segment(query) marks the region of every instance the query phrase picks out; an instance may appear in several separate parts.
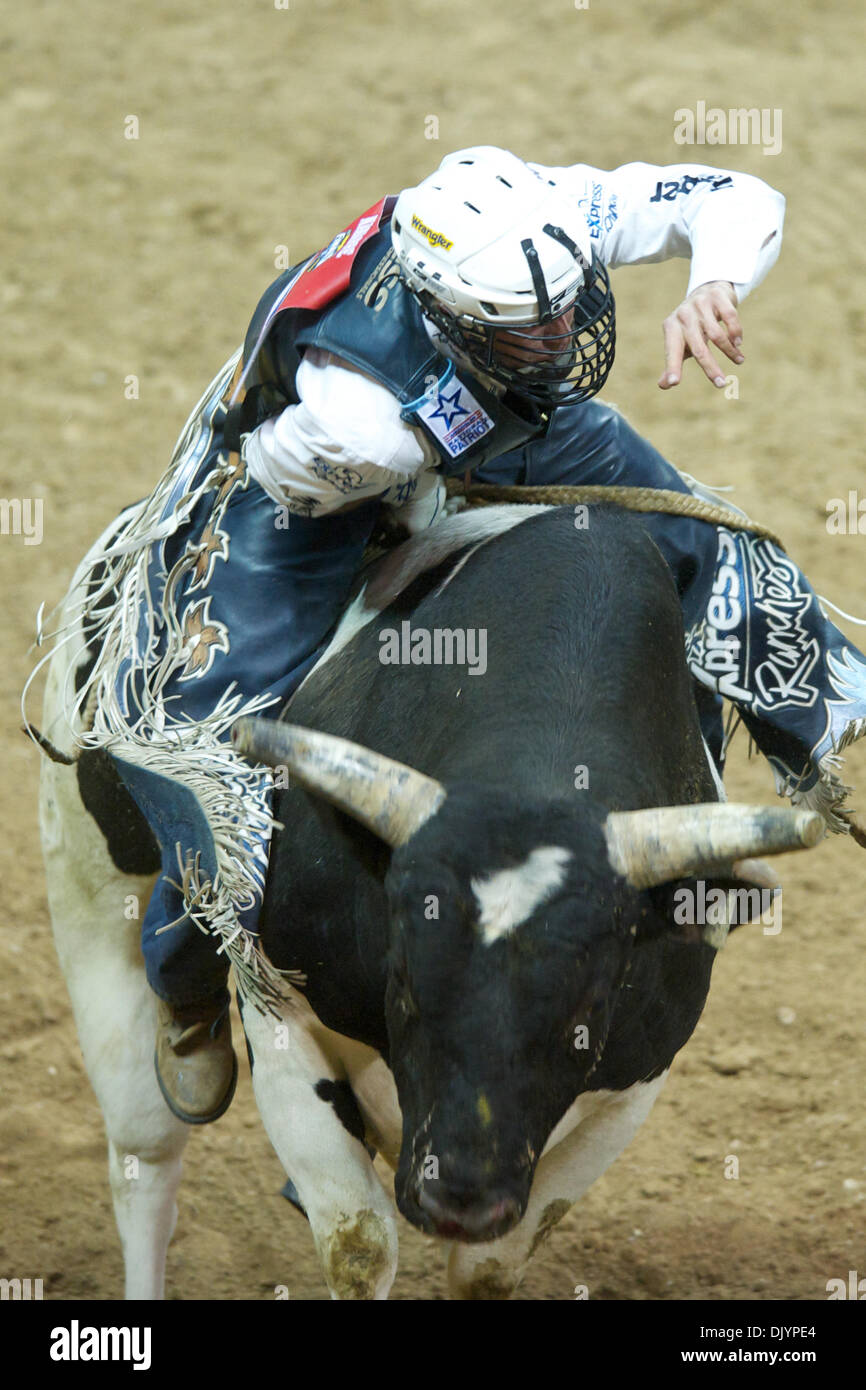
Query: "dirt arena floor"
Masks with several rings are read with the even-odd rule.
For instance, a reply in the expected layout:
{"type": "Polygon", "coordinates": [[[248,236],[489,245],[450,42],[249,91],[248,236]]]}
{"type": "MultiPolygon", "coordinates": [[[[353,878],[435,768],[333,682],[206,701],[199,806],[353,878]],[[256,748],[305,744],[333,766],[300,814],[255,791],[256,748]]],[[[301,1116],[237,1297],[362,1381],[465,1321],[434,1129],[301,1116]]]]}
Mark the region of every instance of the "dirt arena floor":
{"type": "MultiPolygon", "coordinates": [[[[101,1117],[84,1072],[49,928],[37,834],[38,754],[19,732],[18,702],[39,603],[55,603],[82,552],[124,504],[151,491],[191,405],[239,340],[282,246],[299,260],[381,195],[423,178],[450,148],[493,142],[545,163],[705,162],[761,175],[788,196],[786,239],[779,264],[743,309],[746,357],[734,399],[712,389],[692,364],[677,391],[659,392],[661,321],[686,291],[686,262],[621,270],[616,276],[621,346],[607,392],[672,460],[711,484],[734,484],[736,501],[777,529],[822,595],[866,615],[866,535],[829,535],[827,501],[865,487],[863,453],[866,172],[862,164],[862,11],[858,0],[699,6],[679,0],[592,0],[582,9],[567,1],[349,0],[200,0],[127,6],[96,0],[75,8],[37,0],[7,15],[2,51],[4,205],[2,497],[45,499],[42,543],[2,534],[2,875],[0,1065],[0,1276],[42,1278],[47,1299],[117,1297],[123,1276],[107,1185],[101,1117]],[[673,141],[674,111],[697,104],[782,111],[783,149],[769,156],[758,146],[682,148],[673,141]]],[[[805,856],[784,859],[784,930],[740,929],[719,958],[708,1008],[641,1134],[542,1248],[519,1297],[568,1301],[581,1283],[596,1300],[822,1300],[829,1279],[866,1272],[866,1119],[863,1108],[866,854],[838,837],[805,856]]],[[[258,1121],[245,1062],[237,1100],[224,1120],[192,1136],[167,1281],[172,1299],[269,1299],[281,1283],[295,1300],[326,1298],[307,1224],[278,1195],[283,1175],[258,1121]]],[[[396,1299],[444,1298],[444,1258],[404,1222],[396,1299]]],[[[774,801],[769,769],[740,743],[729,780],[735,798],[774,801]]]]}

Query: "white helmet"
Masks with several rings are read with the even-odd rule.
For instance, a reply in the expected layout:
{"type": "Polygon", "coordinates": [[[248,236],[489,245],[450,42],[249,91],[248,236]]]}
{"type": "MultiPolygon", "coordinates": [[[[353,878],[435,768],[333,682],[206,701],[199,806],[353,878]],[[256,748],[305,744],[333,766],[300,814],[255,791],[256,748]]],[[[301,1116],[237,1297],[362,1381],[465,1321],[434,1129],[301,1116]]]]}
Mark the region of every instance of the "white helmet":
{"type": "Polygon", "coordinates": [[[576,200],[552,180],[543,177],[514,155],[495,147],[475,147],[446,156],[436,173],[399,195],[392,218],[392,240],[403,278],[430,320],[480,371],[547,408],[588,398],[600,389],[614,361],[614,305],[606,270],[594,255],[589,229],[576,200]],[[539,336],[536,325],[553,324],[564,331],[539,336]],[[534,327],[534,332],[520,333],[519,328],[534,327]],[[567,314],[567,327],[556,322],[567,314]]]}

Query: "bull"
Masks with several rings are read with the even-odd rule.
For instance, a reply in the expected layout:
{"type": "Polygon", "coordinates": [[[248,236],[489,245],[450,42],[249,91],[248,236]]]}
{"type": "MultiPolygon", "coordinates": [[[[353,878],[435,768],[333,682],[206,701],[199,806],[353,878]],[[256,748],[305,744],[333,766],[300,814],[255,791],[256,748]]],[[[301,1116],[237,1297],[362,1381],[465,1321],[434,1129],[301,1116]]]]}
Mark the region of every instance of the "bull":
{"type": "MultiPolygon", "coordinates": [[[[256,1098],[266,1130],[307,1214],[331,1296],[387,1298],[397,1267],[397,1213],[370,1156],[377,1151],[395,1171],[396,1206],[409,1223],[451,1244],[448,1287],[455,1298],[504,1298],[514,1293],[538,1244],[636,1134],[703,1009],[721,933],[676,918],[673,894],[705,883],[727,887],[757,871],[752,857],[813,845],[824,829],[809,812],[727,805],[704,743],[686,663],[680,604],[668,568],[639,520],[615,509],[591,508],[589,525],[578,530],[568,509],[508,509],[452,518],[393,552],[368,581],[329,649],[277,720],[240,720],[234,740],[245,756],[283,771],[260,929],[268,959],[294,979],[279,1019],[241,1005],[256,1098]],[[385,645],[408,619],[414,632],[485,632],[486,670],[457,665],[384,661],[385,645]]],[[[71,770],[45,763],[41,818],[52,916],[87,1067],[106,1119],[114,1207],[124,1250],[128,1298],[160,1298],[187,1128],[168,1112],[153,1076],[154,1002],[144,978],[135,923],[117,922],[118,893],[147,896],[158,862],[146,827],[115,777],[86,751],[71,770]],[[126,1181],[123,1159],[139,1157],[139,1181],[126,1181]]],[[[55,727],[64,673],[58,657],[47,689],[46,724],[55,727]]]]}

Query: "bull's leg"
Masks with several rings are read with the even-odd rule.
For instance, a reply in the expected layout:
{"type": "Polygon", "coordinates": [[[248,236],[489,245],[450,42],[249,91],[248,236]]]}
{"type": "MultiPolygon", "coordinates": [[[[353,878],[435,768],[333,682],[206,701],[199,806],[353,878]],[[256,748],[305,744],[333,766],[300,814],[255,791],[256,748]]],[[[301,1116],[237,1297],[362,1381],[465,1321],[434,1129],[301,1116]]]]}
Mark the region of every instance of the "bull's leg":
{"type": "MultiPolygon", "coordinates": [[[[67,981],[85,1064],[105,1120],[109,1145],[109,1171],[115,1214],[124,1254],[127,1298],[151,1299],[163,1296],[165,1256],[176,1218],[176,1195],[187,1128],[173,1117],[160,1096],[154,1073],[155,1001],[146,983],[139,942],[140,921],[153,885],[153,875],[123,873],[114,865],[100,830],[82,802],[75,768],[44,760],[42,769],[40,814],[48,896],[57,951],[67,981]]],[[[54,738],[61,675],[58,662],[47,689],[44,727],[54,738]]]]}
{"type": "Polygon", "coordinates": [[[667,1073],[648,1083],[639,1083],[622,1092],[591,1094],[580,1097],[553,1133],[538,1164],[526,1213],[516,1228],[500,1240],[478,1245],[453,1245],[449,1262],[449,1288],[452,1298],[473,1299],[507,1299],[518,1286],[536,1249],[571,1207],[606,1170],[632,1140],[654,1104],[667,1073]]]}
{"type": "Polygon", "coordinates": [[[398,1241],[395,1211],[365,1148],[363,1124],[337,1054],[338,1040],[318,1023],[305,1001],[297,995],[281,1021],[261,1016],[250,1005],[244,1008],[244,1024],[252,1054],[253,1083],[259,1111],[276,1153],[293,1182],[308,1217],[326,1281],[333,1299],[386,1299],[396,1274],[398,1241]]]}

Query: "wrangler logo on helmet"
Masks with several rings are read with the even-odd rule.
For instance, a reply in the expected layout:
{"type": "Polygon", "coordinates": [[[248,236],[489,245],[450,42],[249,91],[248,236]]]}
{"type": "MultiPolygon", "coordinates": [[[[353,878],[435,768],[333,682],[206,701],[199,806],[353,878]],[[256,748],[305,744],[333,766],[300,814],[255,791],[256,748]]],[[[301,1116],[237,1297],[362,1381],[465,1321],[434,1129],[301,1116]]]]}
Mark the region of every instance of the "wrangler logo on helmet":
{"type": "Polygon", "coordinates": [[[440,246],[445,250],[450,250],[453,245],[453,241],[445,237],[442,233],[435,231],[424,224],[417,215],[413,215],[411,221],[412,227],[428,240],[432,247],[440,246]]]}

